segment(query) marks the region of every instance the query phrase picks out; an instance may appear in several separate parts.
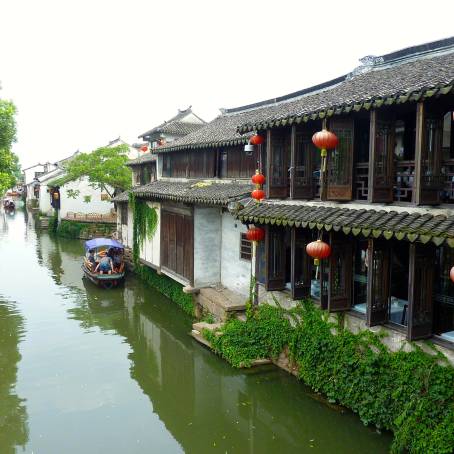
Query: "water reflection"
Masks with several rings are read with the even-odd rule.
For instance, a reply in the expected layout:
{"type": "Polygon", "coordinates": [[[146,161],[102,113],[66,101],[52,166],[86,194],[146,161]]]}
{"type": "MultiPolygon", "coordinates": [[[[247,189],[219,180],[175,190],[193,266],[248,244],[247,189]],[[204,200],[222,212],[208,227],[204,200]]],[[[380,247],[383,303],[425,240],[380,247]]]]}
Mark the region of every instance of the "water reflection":
{"type": "Polygon", "coordinates": [[[219,452],[238,453],[297,452],[328,453],[388,452],[390,438],[363,426],[354,414],[331,409],[315,398],[291,376],[274,368],[238,371],[189,338],[191,320],[167,299],[129,275],[123,287],[105,291],[82,278],[81,261],[84,242],[58,239],[34,232],[30,218],[26,223],[20,211],[14,219],[7,218],[0,232],[0,257],[7,257],[9,266],[2,268],[0,292],[18,303],[0,303],[0,454],[14,452],[16,446],[23,446],[27,453],[130,453],[219,452]]]}
{"type": "Polygon", "coordinates": [[[68,309],[69,318],[79,321],[80,327],[88,331],[97,328],[106,335],[120,335],[129,346],[130,374],[153,405],[153,410],[186,452],[273,452],[279,449],[289,452],[300,452],[306,449],[311,452],[360,452],[364,451],[387,452],[389,437],[377,435],[373,430],[362,427],[356,417],[348,413],[342,415],[311,396],[295,379],[272,367],[247,371],[236,371],[188,337],[191,321],[170,302],[152,289],[146,287],[132,276],[129,276],[124,287],[108,291],[99,288],[82,278],[80,267],[81,242],[59,241],[48,244],[48,238],[41,237],[40,242],[42,248],[47,243],[48,254],[45,263],[52,268],[52,275],[56,282],[68,287],[78,304],[68,309]]]}
{"type": "Polygon", "coordinates": [[[27,413],[25,400],[19,397],[15,389],[17,377],[18,363],[21,358],[18,346],[24,333],[23,319],[12,303],[6,301],[0,297],[0,448],[2,453],[13,453],[16,446],[24,446],[28,440],[27,413]]]}

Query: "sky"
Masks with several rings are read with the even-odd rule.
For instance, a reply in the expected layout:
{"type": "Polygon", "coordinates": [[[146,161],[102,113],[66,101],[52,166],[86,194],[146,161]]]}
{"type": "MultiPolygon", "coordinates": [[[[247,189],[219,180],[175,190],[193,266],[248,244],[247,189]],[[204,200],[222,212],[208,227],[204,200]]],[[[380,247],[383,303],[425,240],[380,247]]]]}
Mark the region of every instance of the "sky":
{"type": "Polygon", "coordinates": [[[454,0],[436,0],[432,3],[402,0],[359,1],[227,0],[223,1],[79,0],[0,0],[0,98],[13,100],[18,110],[17,118],[18,136],[13,149],[19,156],[23,169],[38,162],[53,162],[73,154],[76,150],[89,151],[120,137],[130,144],[138,141],[137,136],[191,105],[195,113],[208,121],[219,115],[219,108],[230,108],[290,93],[350,72],[359,64],[358,59],[366,55],[379,55],[413,45],[453,36],[454,0]]]}

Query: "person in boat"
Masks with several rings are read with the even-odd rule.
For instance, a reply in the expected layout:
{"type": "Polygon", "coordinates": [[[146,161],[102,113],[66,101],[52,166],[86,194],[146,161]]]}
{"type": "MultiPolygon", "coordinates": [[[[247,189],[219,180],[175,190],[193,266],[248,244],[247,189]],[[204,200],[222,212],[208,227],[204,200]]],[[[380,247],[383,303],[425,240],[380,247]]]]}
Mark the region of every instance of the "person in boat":
{"type": "Polygon", "coordinates": [[[97,264],[95,256],[95,251],[94,249],[90,249],[88,253],[87,259],[90,264],[91,264],[92,269],[95,269],[97,264]]]}
{"type": "Polygon", "coordinates": [[[119,272],[121,267],[122,261],[123,263],[122,253],[121,249],[117,248],[116,247],[114,251],[113,258],[112,256],[114,270],[117,272],[119,272]]]}
{"type": "Polygon", "coordinates": [[[98,264],[95,269],[95,272],[99,271],[102,274],[112,274],[113,268],[113,262],[111,257],[107,255],[105,255],[105,256],[101,258],[98,264]]]}

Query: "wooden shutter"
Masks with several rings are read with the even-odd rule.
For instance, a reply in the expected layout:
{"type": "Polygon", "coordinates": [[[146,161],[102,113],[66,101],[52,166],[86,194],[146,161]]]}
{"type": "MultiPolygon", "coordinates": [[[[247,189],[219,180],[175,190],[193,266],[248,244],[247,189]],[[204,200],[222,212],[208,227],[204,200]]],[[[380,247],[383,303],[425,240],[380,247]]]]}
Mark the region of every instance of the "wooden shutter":
{"type": "Polygon", "coordinates": [[[351,238],[343,238],[332,235],[331,236],[331,244],[332,252],[329,258],[329,276],[328,309],[330,312],[346,310],[350,309],[352,305],[352,273],[353,251],[353,246],[351,238]]]}
{"type": "Polygon", "coordinates": [[[439,204],[440,200],[440,191],[442,186],[441,167],[441,156],[443,132],[443,124],[442,119],[435,117],[428,117],[424,119],[424,128],[422,136],[421,163],[421,176],[419,202],[421,204],[439,204]]]}
{"type": "Polygon", "coordinates": [[[291,174],[290,188],[291,198],[296,199],[313,199],[315,191],[314,177],[313,172],[315,154],[320,152],[313,144],[311,139],[311,135],[307,132],[296,131],[292,140],[293,143],[291,149],[291,174]]]}
{"type": "Polygon", "coordinates": [[[266,290],[281,290],[285,288],[285,273],[286,259],[285,248],[284,231],[283,229],[271,226],[267,226],[266,231],[266,258],[267,262],[266,271],[266,281],[265,286],[266,290]]]}
{"type": "Polygon", "coordinates": [[[411,244],[410,249],[409,278],[409,288],[408,292],[409,298],[408,336],[409,340],[416,340],[430,337],[432,335],[433,315],[433,289],[434,277],[435,247],[431,245],[411,244]]]}
{"type": "Polygon", "coordinates": [[[268,130],[268,154],[267,161],[268,165],[267,178],[267,198],[284,198],[288,196],[288,185],[289,181],[288,176],[288,161],[290,153],[290,130],[277,131],[275,130],[268,130]]]}
{"type": "Polygon", "coordinates": [[[377,112],[373,111],[371,114],[371,147],[373,147],[370,154],[372,162],[370,164],[372,167],[372,192],[371,201],[379,203],[391,203],[393,200],[394,160],[395,134],[395,124],[393,119],[388,119],[380,118],[377,112]]]}
{"type": "Polygon", "coordinates": [[[336,134],[339,140],[337,148],[333,150],[328,151],[328,179],[327,196],[328,200],[352,200],[353,166],[354,159],[353,155],[354,133],[354,124],[352,118],[344,118],[342,119],[332,119],[330,122],[330,130],[336,134]]]}
{"type": "Polygon", "coordinates": [[[389,310],[390,267],[390,246],[388,242],[370,239],[368,247],[368,275],[367,298],[367,323],[369,327],[388,322],[389,310]]]}
{"type": "Polygon", "coordinates": [[[310,241],[308,232],[301,229],[292,228],[291,235],[291,279],[292,299],[300,299],[308,297],[310,296],[311,282],[312,259],[306,252],[306,246],[310,241]]]}

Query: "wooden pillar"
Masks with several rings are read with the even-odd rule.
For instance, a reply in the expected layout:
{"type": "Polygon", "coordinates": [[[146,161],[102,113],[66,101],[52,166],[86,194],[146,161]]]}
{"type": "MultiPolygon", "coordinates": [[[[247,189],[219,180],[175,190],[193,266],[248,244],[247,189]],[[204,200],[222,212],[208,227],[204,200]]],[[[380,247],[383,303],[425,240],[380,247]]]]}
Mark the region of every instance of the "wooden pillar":
{"type": "Polygon", "coordinates": [[[270,198],[270,190],[272,174],[272,168],[271,170],[272,165],[271,158],[271,149],[272,143],[271,145],[272,134],[271,129],[268,129],[266,133],[267,134],[266,143],[266,198],[270,198]]]}
{"type": "MultiPolygon", "coordinates": [[[[327,184],[328,180],[327,178],[328,166],[326,162],[326,170],[327,171],[323,172],[323,168],[320,169],[320,200],[322,201],[326,201],[327,199],[327,184]]],[[[325,117],[322,121],[322,129],[327,129],[327,120],[325,117]]],[[[328,156],[327,155],[326,160],[328,160],[328,156]]]]}
{"type": "Polygon", "coordinates": [[[369,152],[368,175],[368,194],[367,201],[371,204],[373,201],[373,190],[375,177],[374,173],[375,165],[375,146],[376,126],[377,114],[375,109],[370,112],[370,129],[369,152]]]}
{"type": "Polygon", "coordinates": [[[290,198],[293,199],[295,198],[295,177],[296,155],[296,126],[292,124],[291,130],[290,153],[290,166],[289,170],[290,186],[290,198]]]}
{"type": "Polygon", "coordinates": [[[417,205],[421,204],[421,190],[422,168],[422,153],[423,141],[424,119],[424,104],[422,101],[417,103],[416,112],[416,126],[415,149],[415,169],[413,185],[413,189],[412,202],[417,205]]]}

